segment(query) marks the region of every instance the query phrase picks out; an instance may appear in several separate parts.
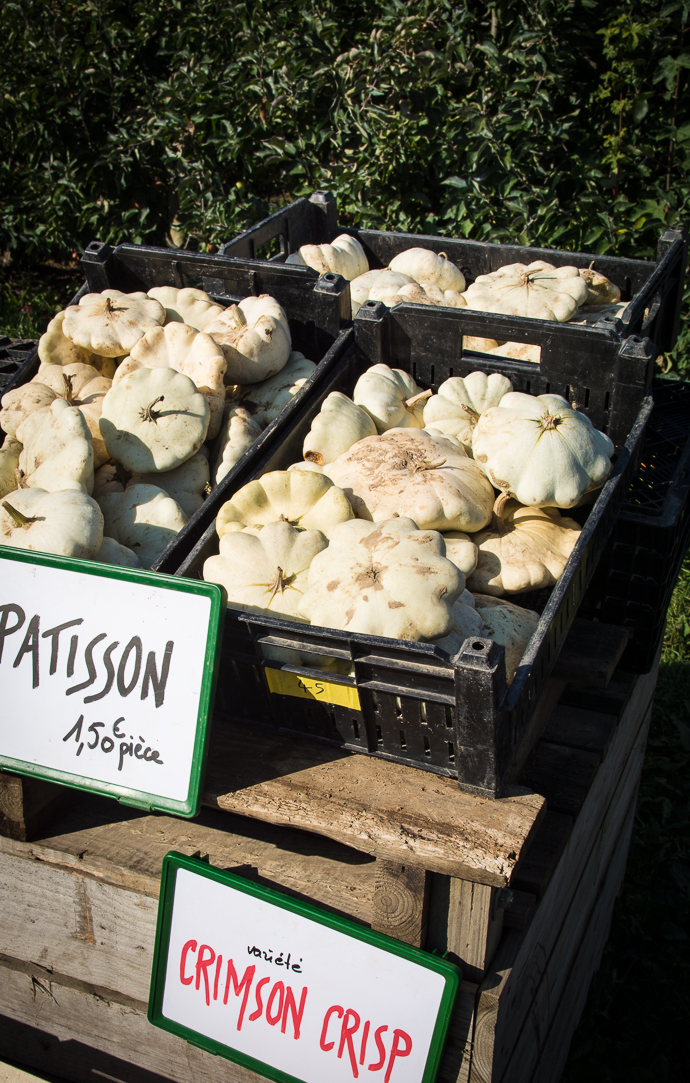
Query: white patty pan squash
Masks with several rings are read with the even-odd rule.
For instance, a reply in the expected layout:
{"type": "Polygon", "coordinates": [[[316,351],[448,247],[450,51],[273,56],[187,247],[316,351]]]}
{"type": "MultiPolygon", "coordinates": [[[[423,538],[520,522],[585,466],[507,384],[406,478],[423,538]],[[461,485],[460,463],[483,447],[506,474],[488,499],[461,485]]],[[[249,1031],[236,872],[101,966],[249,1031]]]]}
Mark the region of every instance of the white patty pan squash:
{"type": "Polygon", "coordinates": [[[100,429],[110,456],[120,462],[132,473],[172,470],[196,454],[206,438],[210,417],[208,402],[188,377],[170,368],[141,369],[129,374],[111,388],[103,400],[100,429]]]}
{"type": "Polygon", "coordinates": [[[456,531],[445,531],[443,535],[447,558],[456,565],[467,579],[474,571],[477,565],[478,557],[478,551],[476,541],[479,535],[475,534],[471,539],[465,532],[456,531]]]}
{"type": "Polygon", "coordinates": [[[280,371],[287,363],[291,350],[291,335],[286,314],[277,301],[269,295],[246,298],[226,310],[206,327],[206,331],[222,349],[227,361],[225,380],[228,385],[254,383],[267,379],[280,371]]]}
{"type": "Polygon", "coordinates": [[[96,554],[92,559],[97,562],[110,564],[118,566],[131,568],[140,567],[139,559],[132,550],[111,538],[104,535],[101,545],[96,554]]]}
{"type": "Polygon", "coordinates": [[[204,291],[189,287],[181,289],[169,286],[155,287],[148,291],[148,296],[159,302],[165,309],[165,325],[176,322],[185,324],[199,331],[204,331],[207,325],[223,313],[224,309],[215,303],[209,295],[204,291]]]}
{"type": "Polygon", "coordinates": [[[0,498],[17,489],[18,482],[19,458],[22,448],[22,444],[13,437],[8,435],[0,448],[0,498]]]}
{"type": "Polygon", "coordinates": [[[88,364],[97,369],[99,373],[109,378],[114,374],[116,361],[111,357],[103,357],[79,346],[66,337],[62,329],[66,311],[60,311],[49,323],[46,331],[41,337],[38,344],[38,354],[42,365],[69,365],[77,363],[88,364]]]}
{"type": "Polygon", "coordinates": [[[505,600],[475,593],[474,598],[476,609],[482,619],[485,629],[485,636],[504,646],[505,650],[505,662],[507,685],[511,684],[530,640],[537,629],[540,618],[538,613],[524,608],[505,600]]]}
{"type": "Polygon", "coordinates": [[[210,410],[209,438],[214,439],[220,429],[225,399],[225,388],[224,377],[227,365],[223,351],[210,336],[180,322],[172,322],[163,327],[156,327],[147,332],[132,349],[130,357],[125,359],[117,371],[113,383],[117,382],[130,372],[140,368],[151,368],[168,367],[189,377],[208,402],[210,410]]]}
{"type": "Polygon", "coordinates": [[[328,546],[327,538],[318,530],[298,530],[286,522],[274,522],[253,533],[238,531],[225,534],[220,540],[219,555],[208,558],[203,567],[203,580],[221,584],[228,591],[228,607],[305,623],[306,618],[297,614],[307,583],[308,570],[314,557],[328,546]]]}
{"type": "Polygon", "coordinates": [[[369,270],[368,260],[360,243],[357,239],[347,234],[341,234],[331,244],[313,245],[304,245],[297,251],[286,258],[285,263],[312,267],[321,275],[328,273],[335,273],[350,281],[365,273],[369,270]]]}
{"type": "Polygon", "coordinates": [[[260,527],[276,521],[286,521],[296,528],[319,530],[328,538],[337,525],[354,517],[350,503],[344,493],[325,475],[307,471],[274,471],[263,475],[260,479],[249,482],[221,507],[215,524],[220,538],[230,530],[247,527],[260,527]]]}
{"type": "Polygon", "coordinates": [[[424,427],[438,430],[446,435],[455,436],[468,450],[472,445],[473,431],[481,414],[487,409],[499,404],[504,395],[512,391],[512,384],[506,377],[498,373],[487,374],[477,371],[463,377],[451,377],[440,385],[438,393],[427,400],[423,407],[424,427]]]}
{"type": "Polygon", "coordinates": [[[495,493],[479,466],[459,448],[442,438],[433,438],[423,430],[401,429],[361,441],[329,466],[328,475],[344,491],[359,518],[376,521],[388,520],[397,514],[413,519],[421,529],[454,530],[471,533],[482,529],[490,521],[495,493]]]}
{"type": "Polygon", "coordinates": [[[459,268],[442,253],[437,254],[427,248],[415,247],[402,252],[389,262],[389,269],[407,275],[424,287],[434,286],[443,291],[451,290],[461,294],[465,291],[465,279],[459,268]]]}
{"type": "Polygon", "coordinates": [[[140,475],[133,475],[125,488],[129,488],[136,484],[154,485],[160,488],[177,503],[188,519],[203,504],[210,480],[210,471],[207,451],[205,446],[191,458],[176,468],[163,474],[156,472],[140,475]]]}
{"type": "Polygon", "coordinates": [[[401,517],[374,525],[356,520],[341,525],[333,530],[328,548],[314,558],[309,571],[308,586],[298,612],[315,625],[404,640],[427,640],[446,634],[453,625],[452,604],[464,588],[464,579],[454,564],[445,558],[443,540],[436,531],[420,531],[411,519],[401,517]]]}
{"type": "Polygon", "coordinates": [[[580,275],[586,283],[587,289],[586,305],[601,305],[614,303],[620,301],[621,293],[620,288],[602,274],[594,270],[593,265],[586,270],[580,270],[580,275]]]}
{"type": "Polygon", "coordinates": [[[144,293],[125,294],[112,288],[99,293],[90,293],[81,298],[78,305],[70,306],[65,312],[62,331],[71,341],[85,349],[105,357],[115,357],[127,355],[139,339],[151,328],[164,323],[165,311],[161,304],[144,293]]]}
{"type": "Polygon", "coordinates": [[[474,598],[466,588],[452,605],[453,626],[448,634],[441,639],[435,641],[435,645],[445,651],[451,658],[459,653],[466,639],[471,638],[489,638],[480,615],[476,610],[474,598]]]}
{"type": "Polygon", "coordinates": [[[432,284],[424,286],[408,275],[389,269],[374,269],[362,275],[351,282],[351,309],[353,318],[366,301],[378,301],[391,308],[403,302],[448,307],[465,307],[464,295],[460,295],[456,290],[443,290],[432,284]]]}
{"type": "Polygon", "coordinates": [[[522,506],[513,501],[504,502],[505,497],[499,497],[495,514],[490,528],[475,535],[473,539],[479,549],[476,569],[469,576],[468,587],[483,594],[500,596],[506,593],[516,594],[552,586],[560,576],[581,532],[581,526],[571,518],[561,516],[555,507],[539,508],[522,506]]]}
{"type": "Polygon", "coordinates": [[[103,513],[105,535],[134,551],[142,568],[149,568],[164,551],[187,522],[187,518],[181,508],[170,496],[157,486],[139,483],[128,487],[124,492],[107,494],[98,500],[103,513]]]}
{"type": "Polygon", "coordinates": [[[97,469],[110,459],[99,429],[99,422],[103,399],[113,382],[96,371],[91,365],[74,364],[62,366],[41,366],[37,375],[32,382],[47,386],[55,393],[56,397],[62,398],[71,406],[77,407],[85,418],[92,439],[94,455],[94,468],[97,469]]]}
{"type": "Polygon", "coordinates": [[[332,462],[356,443],[367,436],[376,435],[377,427],[370,414],[356,404],[347,396],[338,391],[330,393],[325,399],[318,414],[313,419],[310,430],[304,441],[303,450],[304,459],[320,466],[332,462]]]}
{"type": "Polygon", "coordinates": [[[79,409],[58,398],[51,405],[29,415],[17,429],[17,438],[23,445],[18,464],[22,475],[22,487],[36,488],[51,492],[69,489],[77,489],[91,492],[94,484],[94,461],[92,440],[86,421],[79,409]]]}
{"type": "Polygon", "coordinates": [[[35,488],[18,490],[5,496],[0,504],[0,544],[8,546],[70,557],[92,559],[98,551],[103,538],[103,516],[97,503],[85,493],[79,490],[49,492],[35,488]]]}
{"type": "Polygon", "coordinates": [[[488,410],[481,416],[474,432],[472,453],[495,487],[507,492],[523,505],[573,507],[584,494],[601,486],[610,473],[614,446],[608,436],[598,431],[584,414],[572,409],[566,400],[557,395],[531,396],[516,391],[504,396],[499,406],[488,410]]]}
{"type": "Polygon", "coordinates": [[[585,301],[588,293],[587,284],[576,267],[555,267],[543,261],[537,261],[527,265],[518,263],[505,266],[487,275],[480,275],[463,295],[469,308],[481,311],[564,322],[570,319],[585,301]]]}
{"type": "Polygon", "coordinates": [[[264,428],[277,417],[312,375],[316,368],[316,364],[297,351],[292,351],[284,368],[277,374],[259,383],[246,385],[240,388],[241,405],[248,410],[260,427],[264,428]]]}
{"type": "Polygon", "coordinates": [[[2,410],[0,410],[0,425],[6,434],[15,437],[18,428],[30,414],[50,406],[56,397],[55,392],[46,385],[30,382],[5,393],[2,397],[2,410]]]}
{"type": "Polygon", "coordinates": [[[382,433],[392,428],[424,428],[424,402],[432,393],[422,391],[410,375],[399,369],[393,369],[382,363],[370,367],[358,380],[353,391],[353,402],[371,415],[376,425],[378,432],[382,433]]]}
{"type": "Polygon", "coordinates": [[[214,464],[213,469],[214,483],[218,484],[249,449],[261,434],[262,430],[247,410],[241,407],[230,405],[225,410],[222,426],[214,448],[214,464]]]}

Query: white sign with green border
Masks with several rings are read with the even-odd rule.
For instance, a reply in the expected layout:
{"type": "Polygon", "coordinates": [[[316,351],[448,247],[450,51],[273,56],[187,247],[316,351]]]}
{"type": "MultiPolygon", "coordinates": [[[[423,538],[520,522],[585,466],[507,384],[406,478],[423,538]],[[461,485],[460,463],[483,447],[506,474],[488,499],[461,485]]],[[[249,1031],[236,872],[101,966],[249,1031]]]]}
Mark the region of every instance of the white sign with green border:
{"type": "Polygon", "coordinates": [[[212,705],[215,663],[224,604],[220,587],[182,578],[0,547],[0,768],[106,794],[132,806],[192,816],[198,811],[209,715],[212,705]]]}
{"type": "Polygon", "coordinates": [[[164,857],[148,1016],[151,1023],[277,1083],[346,1083],[363,1077],[374,1083],[433,1083],[437,1074],[461,974],[453,964],[313,905],[206,863],[203,859],[172,852],[164,857]]]}

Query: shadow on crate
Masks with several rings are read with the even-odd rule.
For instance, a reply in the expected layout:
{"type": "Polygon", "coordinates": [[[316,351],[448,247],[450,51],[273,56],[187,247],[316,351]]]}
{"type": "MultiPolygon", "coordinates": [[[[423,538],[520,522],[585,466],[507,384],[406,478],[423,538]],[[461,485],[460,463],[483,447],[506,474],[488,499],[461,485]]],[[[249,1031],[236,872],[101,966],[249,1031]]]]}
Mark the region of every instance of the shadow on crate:
{"type": "MultiPolygon", "coordinates": [[[[72,1039],[64,1041],[54,1035],[40,1029],[5,1016],[0,1016],[0,1031],[2,1035],[2,1054],[40,1072],[71,1079],[80,1083],[102,1083],[106,1079],[120,1083],[169,1083],[168,1077],[150,1071],[72,1039]]],[[[51,995],[43,994],[38,988],[37,995],[51,995]]]]}
{"type": "MultiPolygon", "coordinates": [[[[88,845],[91,857],[101,850],[104,857],[108,857],[115,834],[120,847],[127,845],[121,829],[123,825],[131,824],[133,850],[141,846],[141,835],[147,820],[156,819],[161,821],[161,828],[166,827],[169,844],[162,846],[160,856],[168,849],[176,848],[184,852],[189,852],[187,822],[161,813],[150,813],[121,805],[114,799],[99,795],[75,793],[76,799],[65,813],[43,829],[39,837],[33,836],[32,840],[60,849],[62,843],[82,832],[89,832],[88,845]]],[[[294,828],[280,827],[280,849],[305,857],[325,856],[351,866],[368,865],[375,859],[369,855],[324,837],[294,828]]],[[[275,843],[277,829],[273,825],[231,813],[204,807],[193,823],[209,830],[209,849],[212,845],[211,832],[230,833],[261,842],[275,843]]]]}

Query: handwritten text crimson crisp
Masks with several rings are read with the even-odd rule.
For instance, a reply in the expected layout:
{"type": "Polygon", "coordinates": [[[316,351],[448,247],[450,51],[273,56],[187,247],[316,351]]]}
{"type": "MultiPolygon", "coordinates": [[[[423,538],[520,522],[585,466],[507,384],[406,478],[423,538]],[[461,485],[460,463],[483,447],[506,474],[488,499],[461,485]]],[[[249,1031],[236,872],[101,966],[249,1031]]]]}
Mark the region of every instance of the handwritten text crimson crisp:
{"type": "MultiPolygon", "coordinates": [[[[271,1027],[279,1027],[281,1034],[296,1041],[302,1039],[302,1026],[308,999],[308,986],[294,987],[273,974],[262,975],[255,962],[247,966],[241,976],[233,958],[226,959],[210,945],[189,938],[182,947],[179,962],[179,980],[182,985],[192,987],[202,996],[207,1007],[220,999],[223,1005],[230,1004],[237,1031],[241,1031],[244,1025],[264,1019],[271,1027]]],[[[395,1083],[393,1072],[397,1061],[409,1056],[413,1047],[412,1037],[401,1028],[366,1020],[354,1008],[333,1004],[325,1011],[320,1028],[319,1048],[325,1053],[332,1052],[339,1059],[348,1058],[354,1080],[358,1079],[362,1068],[369,1072],[384,1072],[383,1083],[395,1083]]]]}

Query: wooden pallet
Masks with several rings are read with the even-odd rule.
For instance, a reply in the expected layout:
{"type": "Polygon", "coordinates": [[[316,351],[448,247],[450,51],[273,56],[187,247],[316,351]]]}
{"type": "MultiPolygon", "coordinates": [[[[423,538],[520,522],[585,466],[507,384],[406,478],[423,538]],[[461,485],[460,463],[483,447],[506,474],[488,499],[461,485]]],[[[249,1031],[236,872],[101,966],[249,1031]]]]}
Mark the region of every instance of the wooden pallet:
{"type": "Polygon", "coordinates": [[[237,871],[420,946],[447,952],[462,965],[465,976],[439,1077],[442,1082],[557,1083],[607,932],[613,901],[623,875],[656,672],[640,679],[616,674],[607,689],[586,690],[582,672],[571,685],[553,683],[549,694],[561,702],[541,720],[543,731],[509,793],[500,802],[461,793],[452,781],[409,768],[266,733],[260,752],[244,730],[226,727],[215,732],[201,818],[194,822],[124,810],[105,798],[81,796],[39,840],[0,837],[0,1054],[74,1081],[108,1078],[130,1083],[257,1082],[259,1077],[149,1026],[145,1016],[162,856],[170,850],[208,853],[212,864],[237,871]]]}

